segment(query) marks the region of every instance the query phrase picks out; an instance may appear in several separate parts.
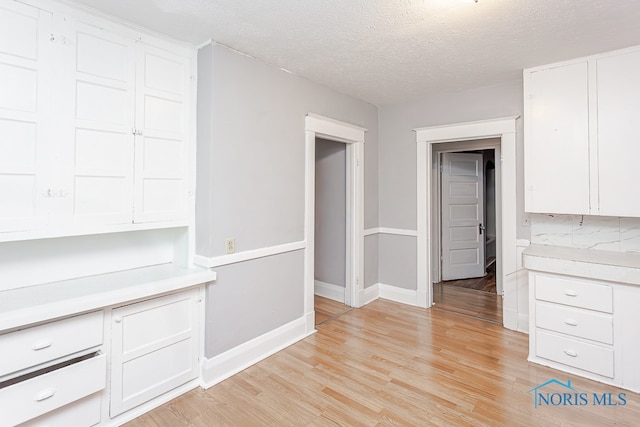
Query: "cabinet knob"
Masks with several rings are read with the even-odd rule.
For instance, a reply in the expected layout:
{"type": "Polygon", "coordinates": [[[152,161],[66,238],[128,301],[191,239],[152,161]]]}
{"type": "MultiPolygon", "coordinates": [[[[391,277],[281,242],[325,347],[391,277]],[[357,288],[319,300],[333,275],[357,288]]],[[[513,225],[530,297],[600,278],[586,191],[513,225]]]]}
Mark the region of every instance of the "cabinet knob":
{"type": "Polygon", "coordinates": [[[116,323],[121,323],[122,319],[121,316],[116,316],[115,315],[114,320],[116,323]]]}

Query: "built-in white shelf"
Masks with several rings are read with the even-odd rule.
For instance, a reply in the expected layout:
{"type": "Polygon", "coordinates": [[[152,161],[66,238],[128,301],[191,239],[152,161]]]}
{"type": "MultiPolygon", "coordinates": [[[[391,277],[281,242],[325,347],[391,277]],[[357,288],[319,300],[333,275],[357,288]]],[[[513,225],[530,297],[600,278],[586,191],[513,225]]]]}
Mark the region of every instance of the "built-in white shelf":
{"type": "Polygon", "coordinates": [[[79,314],[90,311],[163,294],[210,282],[216,280],[216,273],[208,269],[200,268],[186,268],[170,263],[158,265],[32,286],[9,290],[0,292],[0,333],[25,326],[66,316],[79,314]]]}

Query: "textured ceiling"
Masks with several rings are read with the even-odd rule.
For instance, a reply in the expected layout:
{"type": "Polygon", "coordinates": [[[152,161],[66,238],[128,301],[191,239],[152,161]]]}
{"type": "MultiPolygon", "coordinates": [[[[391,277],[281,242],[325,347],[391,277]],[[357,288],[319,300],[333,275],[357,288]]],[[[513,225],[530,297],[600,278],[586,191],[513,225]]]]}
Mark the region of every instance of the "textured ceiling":
{"type": "Polygon", "coordinates": [[[73,0],[79,3],[194,44],[199,44],[210,39],[339,91],[378,105],[406,102],[438,93],[489,85],[519,77],[523,68],[640,44],[640,0],[479,0],[477,4],[470,0],[108,0],[73,0]]]}

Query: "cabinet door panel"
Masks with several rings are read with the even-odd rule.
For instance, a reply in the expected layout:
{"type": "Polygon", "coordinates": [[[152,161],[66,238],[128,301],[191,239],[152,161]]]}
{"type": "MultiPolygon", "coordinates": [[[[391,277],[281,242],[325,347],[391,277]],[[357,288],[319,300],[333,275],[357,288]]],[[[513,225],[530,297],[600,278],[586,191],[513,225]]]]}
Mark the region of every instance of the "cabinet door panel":
{"type": "Polygon", "coordinates": [[[589,181],[590,177],[589,157],[588,66],[586,62],[574,64],[532,72],[530,76],[529,88],[530,116],[527,120],[529,125],[525,148],[525,186],[526,190],[525,203],[527,212],[579,214],[590,214],[589,181]]]}
{"type": "Polygon", "coordinates": [[[140,70],[137,83],[136,126],[143,130],[142,135],[136,138],[136,188],[134,222],[145,222],[179,220],[186,218],[187,189],[186,168],[187,162],[189,63],[189,59],[155,48],[140,44],[138,48],[138,65],[140,70]]]}
{"type": "Polygon", "coordinates": [[[638,162],[640,158],[640,128],[637,123],[640,113],[640,51],[603,58],[597,60],[598,113],[598,155],[600,215],[635,217],[640,216],[640,198],[634,188],[640,180],[640,168],[638,162]]]}
{"type": "Polygon", "coordinates": [[[133,217],[134,151],[133,138],[135,90],[135,43],[113,30],[94,27],[80,22],[76,24],[74,33],[75,45],[74,71],[72,84],[76,94],[74,120],[71,126],[73,132],[70,136],[73,146],[68,148],[68,158],[74,159],[65,176],[73,195],[67,208],[72,226],[96,226],[132,223],[133,217]]]}
{"type": "Polygon", "coordinates": [[[0,192],[0,232],[35,230],[42,227],[45,221],[44,182],[46,171],[45,161],[49,155],[50,141],[45,140],[48,118],[43,108],[47,101],[48,77],[50,73],[50,42],[48,38],[52,23],[52,14],[15,2],[3,2],[0,6],[0,192]]]}

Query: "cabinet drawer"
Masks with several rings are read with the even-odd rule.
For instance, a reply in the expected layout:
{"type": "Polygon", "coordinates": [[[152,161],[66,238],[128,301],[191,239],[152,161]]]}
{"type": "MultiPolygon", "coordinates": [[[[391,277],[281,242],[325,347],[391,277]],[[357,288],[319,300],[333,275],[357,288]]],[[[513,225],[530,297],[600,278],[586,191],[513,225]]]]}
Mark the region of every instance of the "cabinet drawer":
{"type": "Polygon", "coordinates": [[[81,426],[85,427],[93,426],[101,422],[101,393],[94,393],[94,394],[31,420],[25,423],[20,425],[20,427],[58,427],[81,426]]]}
{"type": "Polygon", "coordinates": [[[536,330],[536,355],[540,357],[580,369],[610,378],[614,378],[614,354],[613,349],[599,345],[582,342],[574,339],[536,330]]]}
{"type": "Polygon", "coordinates": [[[588,309],[595,310],[608,313],[612,313],[613,302],[612,293],[612,287],[605,285],[599,285],[575,280],[539,275],[535,275],[535,291],[536,299],[588,309]]]}
{"type": "Polygon", "coordinates": [[[57,358],[73,354],[77,352],[101,345],[103,340],[103,311],[96,312],[70,318],[6,334],[0,336],[0,352],[3,356],[0,365],[0,378],[8,374],[51,361],[57,358]]]}
{"type": "Polygon", "coordinates": [[[536,327],[571,335],[608,344],[613,344],[613,321],[611,316],[597,312],[571,308],[565,306],[552,304],[543,302],[536,302],[536,327]]]}
{"type": "Polygon", "coordinates": [[[105,388],[106,368],[106,355],[100,355],[61,368],[0,389],[0,408],[12,408],[12,411],[3,411],[2,425],[15,425],[32,419],[97,392],[105,388]]]}

